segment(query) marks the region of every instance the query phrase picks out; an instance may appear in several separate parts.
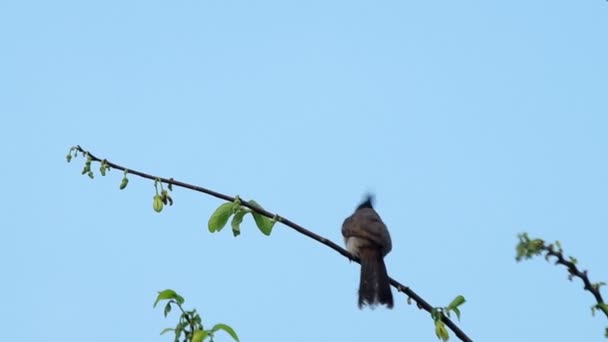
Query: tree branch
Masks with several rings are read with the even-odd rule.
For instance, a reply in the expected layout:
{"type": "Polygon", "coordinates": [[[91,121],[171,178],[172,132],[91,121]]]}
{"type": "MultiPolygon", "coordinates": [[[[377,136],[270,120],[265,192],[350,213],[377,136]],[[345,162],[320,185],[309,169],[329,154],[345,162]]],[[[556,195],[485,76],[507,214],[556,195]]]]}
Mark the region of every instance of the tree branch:
{"type": "Polygon", "coordinates": [[[576,265],[576,259],[570,257],[569,260],[564,257],[562,249],[558,241],[556,242],[557,250],[554,244],[546,244],[544,240],[540,239],[530,239],[526,233],[518,235],[519,240],[520,240],[517,246],[517,251],[516,260],[519,261],[522,259],[529,259],[544,252],[547,260],[551,257],[555,257],[556,259],[555,264],[560,264],[566,267],[569,273],[569,277],[570,281],[574,277],[580,278],[584,285],[584,289],[590,292],[594,297],[597,303],[596,308],[603,312],[608,319],[608,309],[604,301],[600,292],[600,286],[605,283],[591,283],[588,277],[586,270],[580,271],[576,265]]]}
{"type": "MultiPolygon", "coordinates": [[[[209,195],[223,200],[229,202],[234,202],[237,198],[208,189],[176,180],[172,178],[165,178],[159,177],[135,170],[129,169],[109,161],[97,157],[88,151],[79,146],[75,146],[74,150],[79,152],[96,162],[103,162],[112,168],[126,172],[144,178],[158,181],[209,195]]],[[[346,250],[335,243],[309,230],[308,230],[286,218],[281,217],[276,214],[252,205],[245,201],[240,201],[240,205],[268,218],[275,219],[293,230],[329,247],[350,260],[360,263],[359,259],[351,254],[346,250]]],[[[430,304],[408,287],[404,285],[392,278],[389,279],[392,286],[409,297],[416,303],[417,307],[426,311],[432,314],[433,308],[430,304]]],[[[472,340],[452,321],[448,317],[443,316],[442,321],[461,341],[472,342],[472,340]]]]}
{"type": "MultiPolygon", "coordinates": [[[[566,260],[560,250],[557,251],[552,248],[552,245],[548,245],[550,246],[546,247],[547,255],[556,257],[557,259],[555,263],[563,265],[567,268],[570,275],[581,279],[584,285],[584,289],[588,291],[593,295],[595,299],[598,304],[603,304],[604,302],[601,294],[599,290],[599,286],[594,286],[589,279],[586,270],[582,271],[579,270],[574,262],[566,260]]],[[[608,319],[608,311],[601,310],[606,316],[608,319]]]]}

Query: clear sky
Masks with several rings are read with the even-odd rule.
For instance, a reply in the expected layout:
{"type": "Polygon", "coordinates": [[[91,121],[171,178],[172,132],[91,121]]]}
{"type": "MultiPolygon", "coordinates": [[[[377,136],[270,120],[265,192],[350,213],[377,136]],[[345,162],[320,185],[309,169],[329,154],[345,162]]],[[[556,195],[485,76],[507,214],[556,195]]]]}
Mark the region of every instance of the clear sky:
{"type": "MultiPolygon", "coordinates": [[[[341,244],[340,226],[368,190],[376,193],[376,207],[392,233],[393,251],[385,258],[389,273],[436,306],[444,306],[459,293],[466,297],[459,326],[476,341],[604,341],[605,316],[590,317],[591,298],[578,281],[568,282],[565,270],[540,260],[515,263],[516,234],[523,231],[548,240],[560,240],[567,253],[576,256],[594,281],[608,281],[606,250],[608,222],[608,2],[601,0],[571,1],[132,1],[5,1],[0,3],[0,130],[3,184],[0,258],[2,305],[0,312],[0,341],[172,341],[158,332],[176,323],[176,315],[164,320],[161,310],[151,308],[157,291],[172,287],[186,298],[185,307],[199,309],[206,324],[222,322],[233,326],[243,341],[436,341],[431,318],[396,293],[395,310],[360,310],[355,306],[359,267],[331,250],[278,224],[270,237],[263,237],[248,219],[237,239],[227,230],[211,235],[206,221],[221,201],[177,188],[173,195],[176,204],[157,215],[152,209],[153,184],[132,176],[127,190],[120,192],[120,172],[91,180],[80,175],[82,158],[67,165],[63,156],[76,143],[102,157],[131,168],[204,186],[261,203],[265,207],[341,244]]],[[[230,340],[218,334],[217,341],[230,340]]]]}

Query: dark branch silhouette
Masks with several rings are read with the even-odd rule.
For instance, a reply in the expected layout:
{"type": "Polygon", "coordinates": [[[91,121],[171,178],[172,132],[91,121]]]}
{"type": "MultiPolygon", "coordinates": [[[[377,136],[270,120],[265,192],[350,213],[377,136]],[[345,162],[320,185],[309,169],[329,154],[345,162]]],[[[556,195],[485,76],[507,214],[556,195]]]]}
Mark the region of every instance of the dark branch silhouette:
{"type": "MultiPolygon", "coordinates": [[[[600,287],[607,284],[603,282],[593,283],[590,281],[586,270],[581,270],[576,266],[577,260],[571,256],[567,258],[564,257],[561,245],[557,240],[554,244],[546,244],[544,240],[540,239],[530,239],[526,233],[522,233],[518,235],[519,242],[516,247],[516,260],[520,261],[523,259],[530,259],[535,256],[543,254],[548,262],[551,257],[555,257],[555,264],[559,264],[565,266],[569,273],[568,277],[570,281],[575,277],[579,278],[583,282],[585,290],[591,293],[597,302],[592,308],[593,315],[598,310],[604,313],[608,319],[608,306],[604,301],[600,292],[600,287]]],[[[604,334],[608,339],[608,326],[604,334]]]]}
{"type": "MultiPolygon", "coordinates": [[[[588,291],[593,295],[599,305],[605,303],[599,290],[599,286],[594,286],[590,281],[587,274],[586,270],[581,271],[577,268],[576,264],[572,262],[565,259],[562,252],[558,249],[557,251],[553,249],[552,245],[545,247],[548,256],[552,256],[558,258],[554,263],[564,265],[568,270],[569,274],[573,277],[577,277],[581,279],[584,285],[584,289],[588,291]]],[[[608,311],[600,310],[605,314],[608,319],[608,311]]]]}
{"type": "Polygon", "coordinates": [[[596,308],[603,312],[608,319],[608,310],[600,292],[600,286],[604,284],[602,283],[593,284],[589,279],[586,270],[580,271],[576,265],[576,261],[573,257],[568,259],[564,257],[562,249],[558,241],[555,243],[556,247],[552,244],[546,244],[544,240],[540,239],[530,239],[527,234],[523,233],[518,236],[520,241],[517,246],[517,253],[516,260],[519,261],[522,259],[529,259],[536,255],[540,255],[544,252],[547,260],[551,257],[556,257],[555,264],[559,264],[565,266],[569,273],[569,277],[570,281],[574,277],[580,278],[584,285],[584,290],[589,291],[594,297],[597,303],[596,308]]]}
{"type": "MultiPolygon", "coordinates": [[[[155,180],[165,183],[203,193],[223,200],[229,202],[234,202],[237,198],[198,186],[178,181],[172,178],[165,178],[159,177],[135,170],[127,168],[104,159],[99,158],[79,146],[75,146],[74,150],[79,152],[91,159],[92,161],[101,162],[112,168],[126,172],[146,179],[155,180]]],[[[308,230],[286,218],[281,217],[276,214],[252,205],[241,199],[240,205],[268,218],[273,219],[298,232],[329,247],[350,260],[360,263],[359,259],[351,254],[346,250],[335,243],[313,232],[308,230]]],[[[416,303],[417,307],[431,313],[434,309],[430,304],[408,287],[390,277],[390,282],[392,286],[409,297],[416,303]]],[[[462,341],[469,342],[473,342],[456,324],[444,315],[442,318],[443,323],[462,341]]]]}

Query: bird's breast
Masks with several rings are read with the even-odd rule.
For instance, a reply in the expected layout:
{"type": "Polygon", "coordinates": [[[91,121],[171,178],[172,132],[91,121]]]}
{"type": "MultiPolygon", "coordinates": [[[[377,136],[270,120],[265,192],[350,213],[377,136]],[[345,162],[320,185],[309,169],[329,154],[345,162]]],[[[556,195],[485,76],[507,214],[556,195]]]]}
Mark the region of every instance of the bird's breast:
{"type": "Polygon", "coordinates": [[[367,247],[369,245],[369,241],[368,240],[353,236],[349,237],[344,238],[346,249],[352,254],[357,257],[360,257],[360,252],[361,248],[367,247]]]}

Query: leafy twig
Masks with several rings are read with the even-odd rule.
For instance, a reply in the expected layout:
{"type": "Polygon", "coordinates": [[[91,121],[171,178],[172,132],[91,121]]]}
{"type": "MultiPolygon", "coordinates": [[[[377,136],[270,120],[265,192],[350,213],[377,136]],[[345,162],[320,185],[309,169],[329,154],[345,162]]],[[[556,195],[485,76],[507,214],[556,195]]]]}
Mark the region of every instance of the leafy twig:
{"type": "MultiPolygon", "coordinates": [[[[551,257],[555,258],[555,264],[563,265],[568,270],[568,279],[579,278],[583,283],[584,289],[592,294],[595,299],[596,303],[592,308],[593,315],[596,310],[603,312],[608,319],[608,306],[604,301],[600,291],[600,287],[607,284],[603,282],[593,283],[589,280],[587,270],[580,270],[577,266],[577,259],[571,256],[565,258],[561,244],[557,241],[552,244],[547,244],[543,239],[530,239],[526,232],[518,235],[519,242],[516,248],[516,260],[520,261],[523,259],[530,259],[535,256],[543,254],[548,262],[551,257]]],[[[608,337],[608,328],[606,328],[606,337],[608,337]]]]}
{"type": "Polygon", "coordinates": [[[183,341],[196,342],[201,342],[208,338],[213,342],[215,332],[222,330],[229,334],[236,342],[240,341],[235,331],[228,325],[220,323],[216,324],[210,329],[204,329],[201,318],[195,309],[188,311],[184,310],[182,306],[185,300],[181,295],[177,294],[174,290],[168,289],[163,291],[159,291],[156,299],[154,303],[154,308],[161,301],[167,301],[164,308],[164,316],[167,317],[171,310],[172,306],[177,306],[182,313],[175,328],[167,328],[162,330],[160,335],[173,331],[175,335],[174,341],[178,342],[183,333],[183,341]]]}
{"type": "MultiPolygon", "coordinates": [[[[99,158],[79,146],[74,146],[70,151],[69,156],[73,153],[81,153],[86,156],[88,160],[99,162],[103,161],[106,166],[115,169],[123,171],[126,178],[126,173],[132,174],[150,180],[167,184],[170,186],[176,186],[202,193],[230,202],[238,203],[242,206],[248,208],[252,212],[281,223],[299,233],[327,246],[350,260],[360,263],[359,259],[340,246],[324,237],[304,228],[292,221],[262,208],[254,202],[240,200],[239,198],[230,196],[202,187],[179,181],[172,178],[164,178],[127,168],[104,159],[99,158]]],[[[390,284],[408,297],[408,303],[411,299],[416,303],[417,307],[426,311],[431,315],[437,310],[411,289],[390,277],[390,284]]],[[[468,342],[472,341],[454,322],[444,315],[442,315],[441,320],[462,341],[468,342]]],[[[68,161],[72,158],[68,157],[68,161]]]]}

